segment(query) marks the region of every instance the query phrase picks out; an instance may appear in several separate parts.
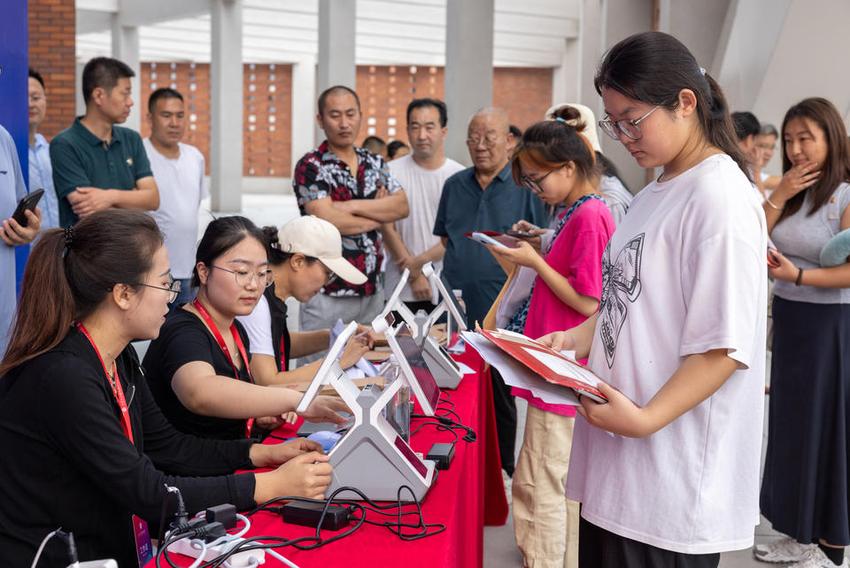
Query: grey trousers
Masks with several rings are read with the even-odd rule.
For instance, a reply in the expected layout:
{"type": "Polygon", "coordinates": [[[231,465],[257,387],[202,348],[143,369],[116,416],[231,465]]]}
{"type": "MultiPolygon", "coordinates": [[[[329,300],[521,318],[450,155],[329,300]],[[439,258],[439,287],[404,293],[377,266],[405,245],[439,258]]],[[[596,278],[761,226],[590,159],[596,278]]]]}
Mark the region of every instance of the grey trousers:
{"type": "MultiPolygon", "coordinates": [[[[318,294],[309,301],[301,305],[299,315],[300,331],[308,331],[331,328],[339,318],[345,323],[353,321],[366,325],[371,325],[372,320],[380,314],[384,307],[385,301],[383,288],[379,288],[374,295],[368,296],[338,297],[331,297],[324,294],[318,294]]],[[[324,356],[324,352],[299,359],[299,366],[317,360],[324,356]]]]}

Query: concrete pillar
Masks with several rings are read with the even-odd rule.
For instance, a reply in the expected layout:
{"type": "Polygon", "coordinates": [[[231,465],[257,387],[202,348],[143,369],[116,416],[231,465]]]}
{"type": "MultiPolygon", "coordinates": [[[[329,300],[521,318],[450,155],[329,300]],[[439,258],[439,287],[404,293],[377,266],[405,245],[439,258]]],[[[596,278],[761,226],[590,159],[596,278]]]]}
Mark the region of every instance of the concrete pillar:
{"type": "Polygon", "coordinates": [[[478,110],[492,104],[493,79],[494,19],[494,0],[448,0],[446,14],[446,48],[445,97],[449,113],[453,118],[453,125],[449,130],[446,148],[447,155],[463,164],[472,165],[465,143],[468,119],[478,110]]]}
{"type": "Polygon", "coordinates": [[[119,14],[112,14],[111,35],[111,45],[112,57],[120,60],[129,66],[135,74],[131,81],[134,104],[126,121],[122,126],[138,131],[140,130],[140,120],[143,103],[140,99],[141,95],[140,80],[140,52],[138,27],[122,25],[119,19],[119,14]]]}
{"type": "Polygon", "coordinates": [[[319,0],[318,55],[318,87],[320,92],[333,85],[345,85],[355,90],[356,84],[355,43],[356,31],[356,2],[350,1],[328,0],[319,0]]]}
{"type": "Polygon", "coordinates": [[[75,115],[80,116],[85,114],[86,107],[82,91],[82,74],[85,66],[85,62],[77,61],[75,67],[76,71],[75,82],[75,115]]]}
{"type": "Polygon", "coordinates": [[[291,140],[292,166],[293,170],[298,160],[306,153],[316,146],[315,125],[316,103],[317,94],[316,89],[316,62],[311,58],[307,58],[293,64],[292,75],[292,117],[291,140]]]}
{"type": "MultiPolygon", "coordinates": [[[[356,90],[356,62],[355,58],[356,42],[356,2],[347,0],[319,0],[318,21],[318,41],[317,94],[334,85],[343,85],[356,90]]],[[[317,125],[312,129],[316,140],[323,140],[324,134],[317,125]]],[[[315,116],[316,110],[315,95],[310,116],[315,116]]]]}
{"type": "Polygon", "coordinates": [[[211,184],[210,189],[212,210],[219,212],[239,212],[241,208],[243,162],[243,74],[242,51],[242,0],[211,0],[211,69],[210,74],[211,96],[211,133],[210,170],[211,184]]]}
{"type": "Polygon", "coordinates": [[[586,78],[582,77],[581,38],[565,39],[560,65],[553,70],[552,98],[553,105],[565,102],[579,102],[586,104],[582,100],[582,85],[586,78]]]}

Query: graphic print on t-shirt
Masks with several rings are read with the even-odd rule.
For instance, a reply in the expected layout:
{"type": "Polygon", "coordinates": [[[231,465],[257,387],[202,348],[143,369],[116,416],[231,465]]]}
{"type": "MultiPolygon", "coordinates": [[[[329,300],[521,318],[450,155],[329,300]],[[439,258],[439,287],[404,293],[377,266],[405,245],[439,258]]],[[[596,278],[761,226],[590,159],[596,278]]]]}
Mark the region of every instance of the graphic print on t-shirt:
{"type": "Polygon", "coordinates": [[[603,342],[607,363],[610,369],[613,365],[618,337],[628,313],[628,302],[635,302],[641,292],[640,267],[645,233],[641,233],[629,241],[617,255],[614,263],[611,262],[611,242],[606,247],[602,261],[602,271],[603,287],[600,308],[600,337],[603,342]]]}

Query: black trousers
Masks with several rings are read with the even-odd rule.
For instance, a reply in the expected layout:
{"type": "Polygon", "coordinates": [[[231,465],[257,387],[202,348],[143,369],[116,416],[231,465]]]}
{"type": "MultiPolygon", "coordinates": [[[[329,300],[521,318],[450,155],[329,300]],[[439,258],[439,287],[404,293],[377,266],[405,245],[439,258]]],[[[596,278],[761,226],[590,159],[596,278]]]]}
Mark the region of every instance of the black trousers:
{"type": "Polygon", "coordinates": [[[721,554],[684,554],[662,549],[617,535],[595,525],[581,518],[579,529],[579,568],[718,568],[721,554]]]}
{"type": "Polygon", "coordinates": [[[517,414],[514,396],[511,393],[511,388],[506,385],[497,370],[491,366],[490,370],[492,381],[494,404],[498,441],[502,467],[509,476],[513,475],[515,467],[515,445],[517,426],[517,414]]]}

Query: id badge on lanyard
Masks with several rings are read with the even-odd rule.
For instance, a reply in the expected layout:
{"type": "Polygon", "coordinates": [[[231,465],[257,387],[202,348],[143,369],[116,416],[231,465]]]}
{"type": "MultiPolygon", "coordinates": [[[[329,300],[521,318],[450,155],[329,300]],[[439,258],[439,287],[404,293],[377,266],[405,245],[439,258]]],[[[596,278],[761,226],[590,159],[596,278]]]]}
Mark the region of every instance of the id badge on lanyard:
{"type": "MultiPolygon", "coordinates": [[[[87,339],[95,352],[102,366],[105,377],[110,386],[121,413],[121,428],[132,445],[134,441],[129,410],[129,404],[125,398],[121,381],[116,366],[114,372],[114,379],[110,377],[104,361],[97,347],[88,331],[81,322],[77,322],[76,327],[87,339]]],[[[143,568],[153,557],[153,548],[147,522],[137,515],[132,515],[131,518],[139,568],[143,568]]]]}

